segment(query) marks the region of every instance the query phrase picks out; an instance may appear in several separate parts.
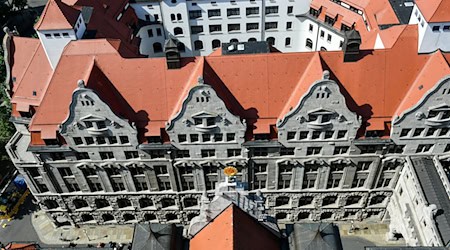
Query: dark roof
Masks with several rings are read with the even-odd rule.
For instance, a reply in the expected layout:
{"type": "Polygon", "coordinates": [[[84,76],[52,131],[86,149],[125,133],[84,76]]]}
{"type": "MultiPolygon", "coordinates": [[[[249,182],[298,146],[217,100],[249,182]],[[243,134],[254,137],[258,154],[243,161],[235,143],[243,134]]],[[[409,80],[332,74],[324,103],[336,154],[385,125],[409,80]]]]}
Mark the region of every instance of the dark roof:
{"type": "Polygon", "coordinates": [[[303,223],[301,224],[286,225],[286,233],[288,234],[289,240],[290,250],[341,250],[343,249],[338,227],[334,224],[322,223],[303,223]]]}
{"type": "Polygon", "coordinates": [[[448,246],[450,243],[450,201],[447,194],[442,182],[440,179],[435,167],[433,161],[430,157],[418,157],[411,159],[416,173],[423,191],[426,199],[429,204],[435,204],[438,210],[435,216],[435,221],[439,236],[440,235],[444,245],[448,246]]]}
{"type": "Polygon", "coordinates": [[[222,54],[225,55],[249,54],[251,54],[270,53],[270,47],[268,43],[263,41],[261,42],[251,42],[229,43],[223,43],[222,46],[222,54]]]}
{"type": "Polygon", "coordinates": [[[158,250],[181,249],[181,231],[173,224],[152,224],[136,224],[135,226],[133,238],[132,250],[158,250]]]}
{"type": "Polygon", "coordinates": [[[408,24],[413,8],[414,4],[414,0],[389,0],[389,2],[397,17],[401,25],[402,24],[408,24]]]}

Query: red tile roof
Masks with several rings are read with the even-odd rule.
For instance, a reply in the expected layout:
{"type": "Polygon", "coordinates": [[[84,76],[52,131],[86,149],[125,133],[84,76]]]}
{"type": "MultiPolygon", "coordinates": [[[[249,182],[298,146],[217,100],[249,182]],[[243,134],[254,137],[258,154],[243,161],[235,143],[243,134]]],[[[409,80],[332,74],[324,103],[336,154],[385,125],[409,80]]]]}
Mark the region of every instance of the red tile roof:
{"type": "Polygon", "coordinates": [[[416,0],[415,2],[426,20],[426,21],[431,22],[450,22],[450,0],[416,0]]]}
{"type": "Polygon", "coordinates": [[[74,26],[80,14],[79,10],[76,10],[64,3],[59,0],[49,0],[38,22],[34,26],[36,30],[46,30],[69,29],[73,29],[74,26]]]}
{"type": "Polygon", "coordinates": [[[78,79],[84,79],[88,88],[94,89],[116,114],[136,123],[141,136],[159,136],[166,124],[180,109],[180,103],[185,99],[190,88],[196,84],[199,76],[203,76],[205,82],[213,87],[232,113],[246,119],[250,132],[259,133],[270,133],[270,128],[293,107],[295,107],[314,81],[322,79],[322,70],[330,70],[331,78],[338,83],[350,109],[363,117],[370,129],[379,128],[409,108],[420,99],[424,92],[448,72],[448,64],[439,52],[430,55],[417,53],[417,25],[404,27],[391,49],[368,51],[361,51],[361,58],[354,62],[343,62],[343,52],[280,53],[224,56],[213,56],[183,59],[182,69],[168,70],[164,58],[143,58],[125,59],[118,52],[116,42],[104,39],[73,41],[67,46],[55,71],[51,78],[49,86],[31,123],[30,131],[42,131],[41,135],[48,138],[56,136],[57,127],[67,117],[72,91],[76,88],[78,79]],[[414,91],[423,80],[424,91],[414,91]],[[428,73],[434,76],[424,78],[428,73]]]}
{"type": "Polygon", "coordinates": [[[216,250],[253,249],[266,249],[264,250],[280,249],[280,243],[278,237],[272,233],[255,219],[243,211],[238,207],[236,205],[232,204],[198,233],[190,240],[190,249],[195,250],[208,250],[212,249],[211,246],[216,250]]]}

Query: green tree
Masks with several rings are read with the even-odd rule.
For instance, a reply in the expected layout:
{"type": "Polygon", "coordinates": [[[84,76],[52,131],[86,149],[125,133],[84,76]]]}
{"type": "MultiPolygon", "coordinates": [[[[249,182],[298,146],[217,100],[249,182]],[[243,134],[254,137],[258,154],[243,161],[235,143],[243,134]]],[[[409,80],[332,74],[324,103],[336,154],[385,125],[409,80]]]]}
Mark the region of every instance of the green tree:
{"type": "Polygon", "coordinates": [[[7,143],[13,134],[15,129],[9,121],[10,116],[11,112],[11,108],[10,103],[5,91],[5,76],[6,78],[5,67],[3,49],[0,48],[0,73],[1,71],[0,80],[0,84],[1,82],[0,89],[0,129],[0,160],[7,160],[8,156],[6,152],[5,147],[7,143]]]}

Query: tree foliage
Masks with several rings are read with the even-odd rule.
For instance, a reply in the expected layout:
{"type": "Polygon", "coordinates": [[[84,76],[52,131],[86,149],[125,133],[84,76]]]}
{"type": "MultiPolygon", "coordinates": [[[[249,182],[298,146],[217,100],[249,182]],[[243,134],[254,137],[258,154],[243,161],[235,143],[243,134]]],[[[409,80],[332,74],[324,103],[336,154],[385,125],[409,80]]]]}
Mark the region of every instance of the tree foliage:
{"type": "Polygon", "coordinates": [[[6,94],[5,86],[4,86],[6,74],[5,71],[4,55],[3,50],[0,45],[0,73],[1,71],[0,80],[0,84],[1,82],[0,89],[0,129],[0,160],[7,160],[8,158],[5,148],[6,144],[14,133],[14,128],[9,121],[11,110],[9,99],[6,94]]]}

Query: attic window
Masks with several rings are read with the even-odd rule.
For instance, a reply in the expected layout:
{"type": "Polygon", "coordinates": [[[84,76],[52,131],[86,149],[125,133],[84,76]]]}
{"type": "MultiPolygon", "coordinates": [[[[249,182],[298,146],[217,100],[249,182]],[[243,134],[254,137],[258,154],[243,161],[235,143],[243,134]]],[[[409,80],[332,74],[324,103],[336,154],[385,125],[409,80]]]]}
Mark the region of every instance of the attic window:
{"type": "Polygon", "coordinates": [[[52,38],[52,35],[48,33],[44,35],[46,36],[44,37],[48,38],[52,38]]]}
{"type": "Polygon", "coordinates": [[[36,96],[37,94],[36,90],[35,92],[34,90],[32,93],[33,96],[36,96]]]}

